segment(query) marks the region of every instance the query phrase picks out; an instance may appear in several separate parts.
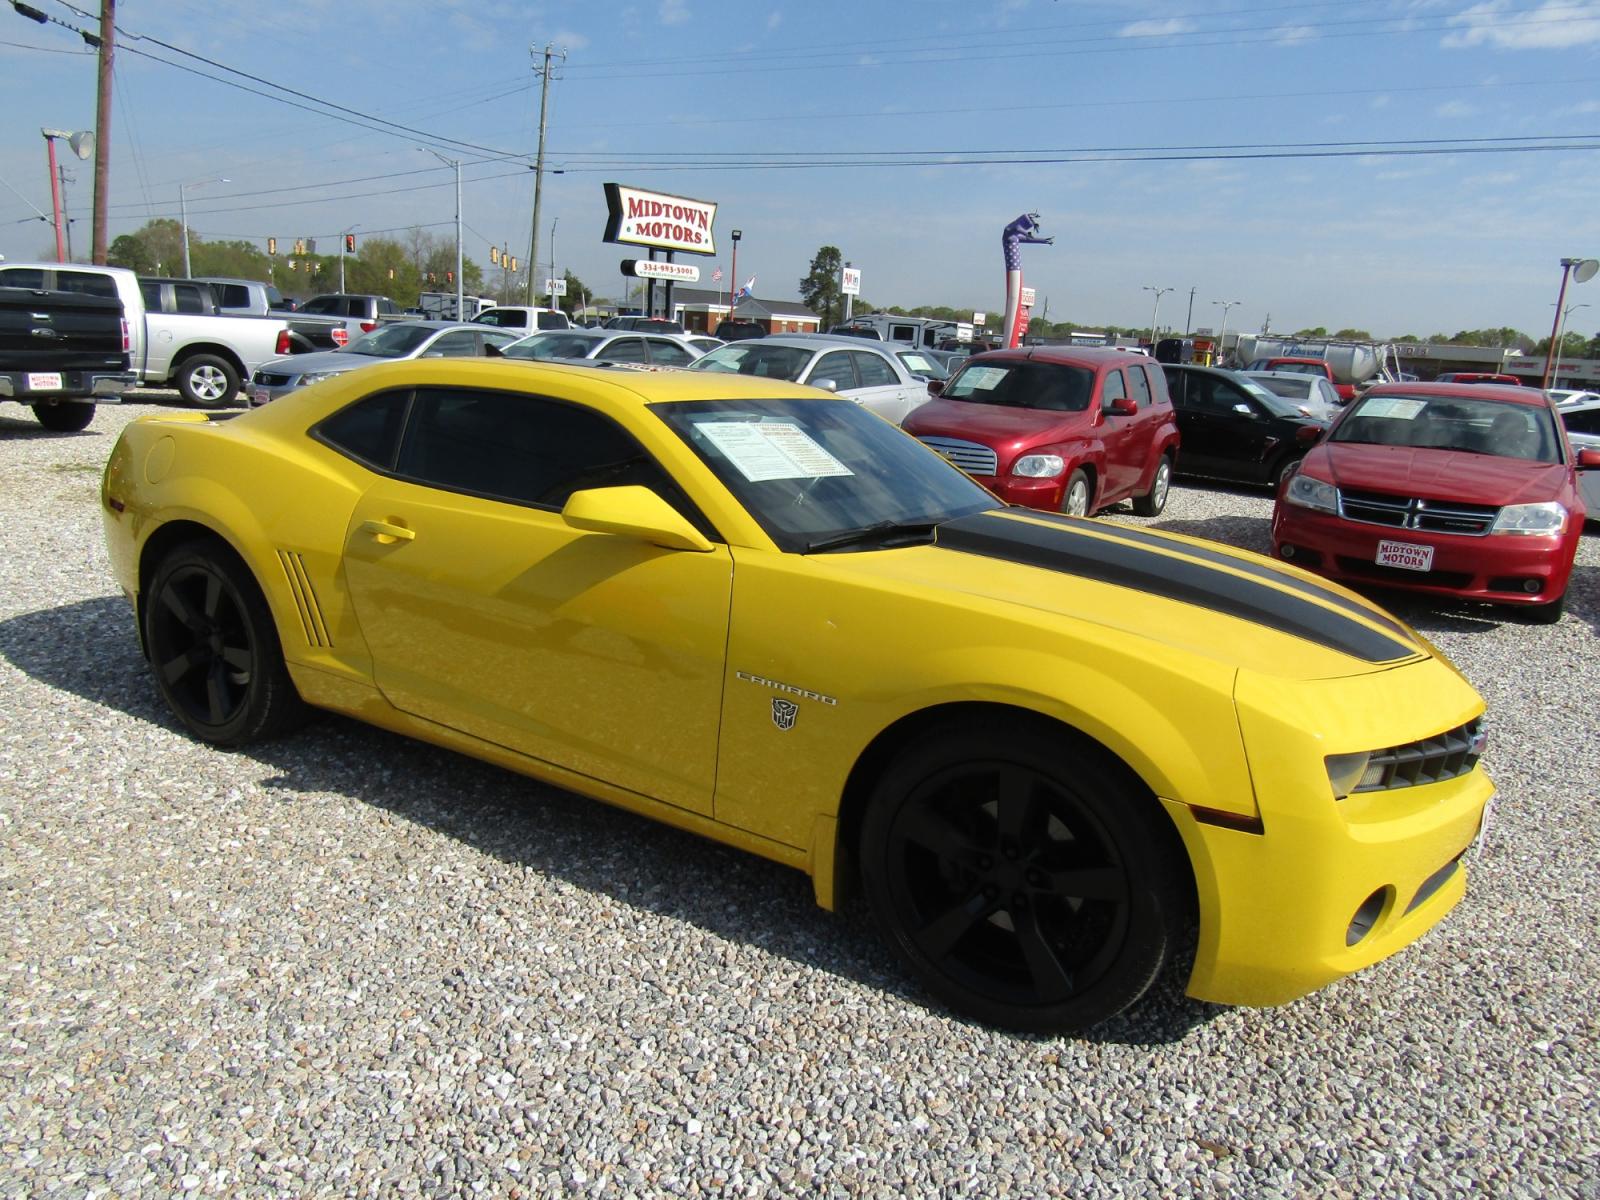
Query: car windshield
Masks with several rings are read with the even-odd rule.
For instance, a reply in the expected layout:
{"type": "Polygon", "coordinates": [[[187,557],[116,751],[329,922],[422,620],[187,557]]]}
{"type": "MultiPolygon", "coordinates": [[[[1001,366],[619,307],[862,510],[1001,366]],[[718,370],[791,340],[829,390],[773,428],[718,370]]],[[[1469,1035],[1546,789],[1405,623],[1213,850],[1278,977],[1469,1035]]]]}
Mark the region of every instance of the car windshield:
{"type": "Polygon", "coordinates": [[[403,358],[418,348],[438,331],[430,327],[410,324],[393,324],[381,327],[350,342],[341,352],[381,358],[403,358]]]}
{"type": "Polygon", "coordinates": [[[944,399],[1000,406],[1059,411],[1085,411],[1093,391],[1094,371],[1081,367],[1033,361],[995,363],[967,362],[943,389],[944,399]]]}
{"type": "Polygon", "coordinates": [[[688,369],[747,375],[795,382],[812,357],[813,350],[798,347],[774,344],[768,340],[762,339],[717,348],[694,362],[688,369]]]}
{"type": "MultiPolygon", "coordinates": [[[[877,531],[887,536],[908,528],[923,530],[950,519],[999,507],[999,501],[951,464],[879,417],[848,401],[776,399],[731,401],[707,400],[653,404],[652,410],[690,446],[784,551],[798,552],[857,533],[877,531]]],[[[885,544],[882,540],[869,540],[849,545],[853,549],[885,544]]]]}
{"type": "Polygon", "coordinates": [[[1319,363],[1308,363],[1280,362],[1272,365],[1270,369],[1275,372],[1292,374],[1313,375],[1327,378],[1327,371],[1324,365],[1319,363]]]}
{"type": "Polygon", "coordinates": [[[914,351],[901,351],[897,356],[912,374],[928,379],[946,379],[947,374],[941,365],[933,359],[922,353],[914,351]]]}
{"type": "Polygon", "coordinates": [[[601,339],[580,334],[552,332],[528,336],[502,349],[502,355],[507,358],[536,360],[553,359],[580,359],[588,357],[601,343],[601,339]]]}
{"type": "Polygon", "coordinates": [[[1547,463],[1561,462],[1560,443],[1548,409],[1515,403],[1450,396],[1386,394],[1370,395],[1359,401],[1338,424],[1329,439],[1334,442],[1376,444],[1461,451],[1547,463]]]}

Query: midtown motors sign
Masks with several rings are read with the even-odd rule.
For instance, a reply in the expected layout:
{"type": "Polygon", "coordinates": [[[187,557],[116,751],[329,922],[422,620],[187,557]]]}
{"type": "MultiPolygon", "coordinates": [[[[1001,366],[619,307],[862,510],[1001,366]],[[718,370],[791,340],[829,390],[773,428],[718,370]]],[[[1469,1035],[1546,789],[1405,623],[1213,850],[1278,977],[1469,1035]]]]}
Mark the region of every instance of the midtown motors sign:
{"type": "Polygon", "coordinates": [[[604,186],[609,212],[604,241],[709,255],[716,254],[713,225],[717,204],[710,202],[646,191],[607,182],[604,186]]]}

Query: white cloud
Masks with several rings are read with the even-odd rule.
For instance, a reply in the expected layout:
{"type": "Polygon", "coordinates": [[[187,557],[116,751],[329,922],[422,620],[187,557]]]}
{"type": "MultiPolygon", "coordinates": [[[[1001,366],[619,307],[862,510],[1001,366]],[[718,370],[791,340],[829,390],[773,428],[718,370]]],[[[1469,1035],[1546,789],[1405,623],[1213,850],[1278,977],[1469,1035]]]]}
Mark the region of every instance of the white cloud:
{"type": "Polygon", "coordinates": [[[1281,45],[1290,45],[1299,44],[1316,39],[1318,35],[1314,28],[1307,26],[1282,26],[1274,30],[1274,41],[1281,45]]]}
{"type": "Polygon", "coordinates": [[[1434,111],[1436,116],[1443,118],[1464,118],[1476,115],[1477,109],[1473,106],[1463,101],[1456,100],[1443,103],[1435,107],[1434,111]]]}
{"type": "Polygon", "coordinates": [[[1131,23],[1118,30],[1118,37],[1159,37],[1176,35],[1193,31],[1196,27],[1194,22],[1180,17],[1162,20],[1142,20],[1131,23]]]}
{"type": "Polygon", "coordinates": [[[683,24],[689,21],[690,13],[684,0],[662,0],[659,10],[659,18],[662,24],[671,25],[683,24]]]}
{"type": "Polygon", "coordinates": [[[570,50],[578,50],[590,46],[590,39],[581,33],[569,30],[564,30],[553,34],[549,40],[557,46],[570,50]]]}
{"type": "Polygon", "coordinates": [[[776,30],[781,24],[783,19],[782,12],[778,10],[774,10],[769,16],[767,20],[767,28],[769,31],[776,30]]]}
{"type": "Polygon", "coordinates": [[[1391,97],[1386,94],[1373,97],[1369,104],[1369,108],[1375,110],[1387,107],[1391,101],[1391,97]]]}
{"type": "Polygon", "coordinates": [[[1445,36],[1442,42],[1445,47],[1460,48],[1482,45],[1511,50],[1536,49],[1560,49],[1600,43],[1600,0],[1544,0],[1535,10],[1511,9],[1506,0],[1482,0],[1451,18],[1451,23],[1462,28],[1445,36]]]}

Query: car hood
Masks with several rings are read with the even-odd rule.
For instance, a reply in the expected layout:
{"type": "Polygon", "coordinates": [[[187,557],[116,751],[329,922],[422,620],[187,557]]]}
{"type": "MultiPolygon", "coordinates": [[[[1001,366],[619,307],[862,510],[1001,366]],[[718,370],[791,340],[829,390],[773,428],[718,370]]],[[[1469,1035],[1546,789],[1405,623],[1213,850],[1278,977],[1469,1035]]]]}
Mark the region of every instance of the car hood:
{"type": "Polygon", "coordinates": [[[1043,651],[1055,633],[1108,649],[1132,639],[1164,648],[1153,653],[1191,654],[1231,668],[1294,679],[1339,678],[1371,673],[1435,655],[1428,643],[1370,601],[1307,572],[1217,543],[1093,520],[1008,507],[942,523],[931,545],[823,556],[844,572],[880,576],[882,585],[903,594],[938,601],[959,593],[962,608],[994,610],[995,605],[1035,627],[1035,640],[1043,651]]]}
{"type": "Polygon", "coordinates": [[[904,422],[904,429],[916,436],[941,436],[965,439],[998,449],[1019,450],[1081,435],[1089,424],[1089,413],[1022,408],[949,400],[935,398],[917,408],[904,422]]]}
{"type": "Polygon", "coordinates": [[[1347,443],[1325,443],[1314,450],[1302,469],[1341,488],[1494,506],[1548,500],[1558,496],[1569,469],[1565,464],[1539,463],[1521,459],[1430,448],[1347,443]]]}

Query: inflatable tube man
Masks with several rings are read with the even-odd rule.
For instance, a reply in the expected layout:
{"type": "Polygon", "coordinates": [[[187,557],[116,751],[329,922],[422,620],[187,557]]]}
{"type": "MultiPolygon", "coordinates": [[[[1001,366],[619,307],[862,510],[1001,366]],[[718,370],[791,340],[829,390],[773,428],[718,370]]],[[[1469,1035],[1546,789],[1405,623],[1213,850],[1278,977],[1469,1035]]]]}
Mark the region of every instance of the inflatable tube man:
{"type": "Polygon", "coordinates": [[[1021,312],[1022,275],[1018,248],[1022,243],[1053,244],[1053,238],[1039,237],[1035,232],[1039,226],[1039,214],[1025,212],[1005,227],[1002,238],[1005,266],[1006,290],[1004,336],[1004,345],[1010,349],[1019,343],[1022,331],[1021,312]]]}

